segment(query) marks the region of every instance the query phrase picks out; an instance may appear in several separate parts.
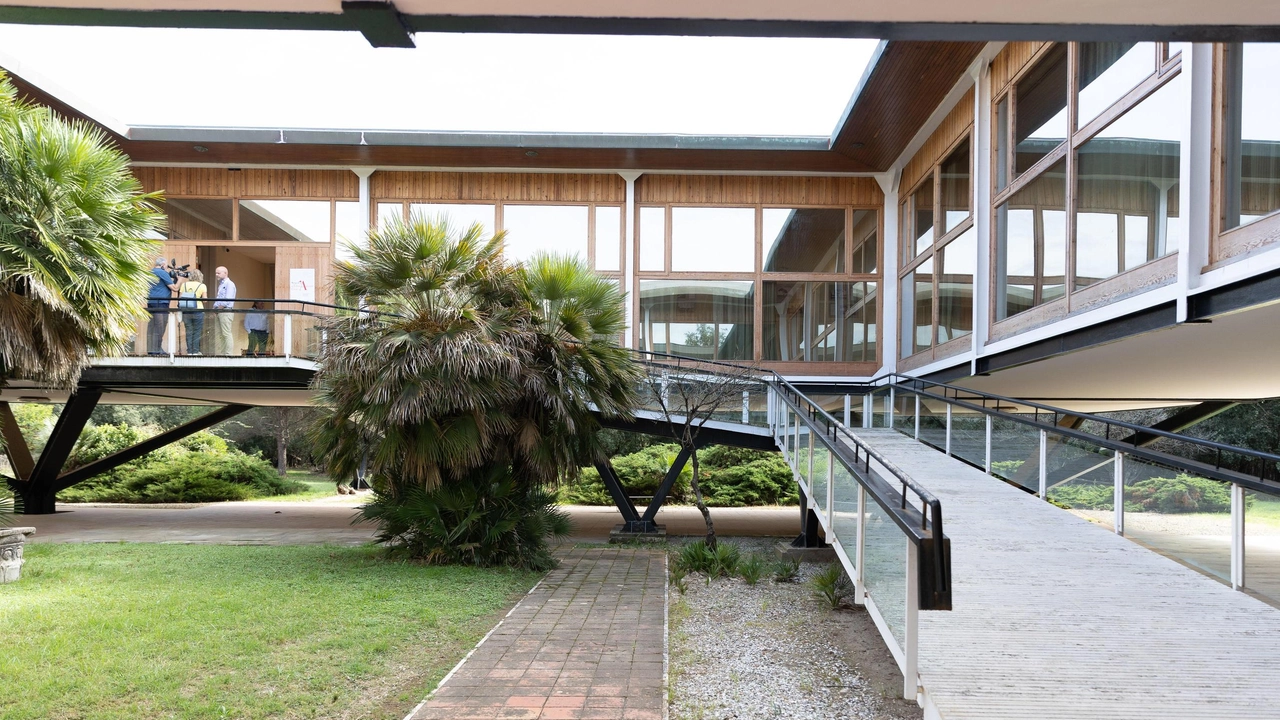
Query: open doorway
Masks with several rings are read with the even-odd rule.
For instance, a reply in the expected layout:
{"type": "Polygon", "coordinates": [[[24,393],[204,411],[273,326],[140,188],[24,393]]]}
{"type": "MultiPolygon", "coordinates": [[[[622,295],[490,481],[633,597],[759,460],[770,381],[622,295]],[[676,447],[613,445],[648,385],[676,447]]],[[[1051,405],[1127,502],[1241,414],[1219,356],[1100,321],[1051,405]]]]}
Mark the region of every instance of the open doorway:
{"type": "MultiPolygon", "coordinates": [[[[202,273],[209,297],[205,310],[211,310],[217,296],[218,282],[215,272],[217,267],[227,267],[228,278],[236,285],[236,301],[229,319],[207,312],[199,335],[200,352],[205,355],[275,355],[271,341],[270,322],[264,322],[250,311],[255,300],[267,301],[263,305],[264,312],[272,312],[276,286],[275,278],[276,248],[269,246],[236,246],[219,245],[197,247],[196,266],[202,273]],[[266,331],[267,335],[254,337],[255,342],[251,344],[250,327],[266,331]],[[230,348],[215,334],[229,330],[230,336],[230,348]]],[[[192,328],[183,334],[182,354],[191,354],[197,343],[192,323],[184,321],[184,328],[192,328]]]]}

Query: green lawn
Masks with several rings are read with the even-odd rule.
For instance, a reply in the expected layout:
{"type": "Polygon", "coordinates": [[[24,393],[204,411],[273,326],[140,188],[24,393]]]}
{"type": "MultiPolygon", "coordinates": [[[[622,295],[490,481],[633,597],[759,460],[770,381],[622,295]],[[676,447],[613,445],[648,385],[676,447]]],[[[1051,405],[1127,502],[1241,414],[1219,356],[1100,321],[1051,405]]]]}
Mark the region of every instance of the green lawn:
{"type": "Polygon", "coordinates": [[[375,548],[123,544],[113,545],[39,545],[28,545],[22,581],[0,587],[0,624],[5,642],[0,657],[0,719],[40,718],[402,718],[538,578],[535,574],[503,570],[428,567],[388,560],[375,548]]]}
{"type": "Polygon", "coordinates": [[[258,500],[287,501],[303,501],[336,496],[336,484],[327,474],[314,472],[307,470],[287,470],[287,479],[301,482],[308,487],[306,491],[289,495],[260,498],[254,498],[258,500]]]}

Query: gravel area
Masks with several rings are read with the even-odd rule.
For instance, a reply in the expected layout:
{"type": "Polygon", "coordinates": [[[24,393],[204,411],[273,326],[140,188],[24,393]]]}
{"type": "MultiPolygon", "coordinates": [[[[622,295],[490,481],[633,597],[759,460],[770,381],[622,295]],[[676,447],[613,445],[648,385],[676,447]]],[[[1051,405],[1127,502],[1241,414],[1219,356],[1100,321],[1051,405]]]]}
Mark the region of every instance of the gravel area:
{"type": "MultiPolygon", "coordinates": [[[[901,690],[901,674],[865,610],[826,610],[813,595],[807,580],[825,566],[805,563],[797,583],[775,583],[770,574],[752,587],[739,578],[707,581],[701,575],[687,576],[685,595],[671,588],[670,707],[672,719],[783,718],[850,718],[884,720],[917,720],[923,716],[916,704],[892,696],[901,690]]],[[[743,550],[767,549],[763,544],[743,542],[743,550]]]]}

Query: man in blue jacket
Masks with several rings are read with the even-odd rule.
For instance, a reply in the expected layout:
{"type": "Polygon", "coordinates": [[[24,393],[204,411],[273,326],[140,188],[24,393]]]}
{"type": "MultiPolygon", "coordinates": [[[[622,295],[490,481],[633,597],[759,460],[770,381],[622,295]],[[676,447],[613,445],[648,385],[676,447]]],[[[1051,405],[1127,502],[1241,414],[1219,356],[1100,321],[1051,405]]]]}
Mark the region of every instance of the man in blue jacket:
{"type": "Polygon", "coordinates": [[[151,272],[154,278],[149,290],[148,299],[148,309],[151,315],[148,325],[147,351],[149,355],[167,355],[165,343],[170,301],[176,287],[169,272],[165,268],[165,259],[157,257],[151,272]]]}

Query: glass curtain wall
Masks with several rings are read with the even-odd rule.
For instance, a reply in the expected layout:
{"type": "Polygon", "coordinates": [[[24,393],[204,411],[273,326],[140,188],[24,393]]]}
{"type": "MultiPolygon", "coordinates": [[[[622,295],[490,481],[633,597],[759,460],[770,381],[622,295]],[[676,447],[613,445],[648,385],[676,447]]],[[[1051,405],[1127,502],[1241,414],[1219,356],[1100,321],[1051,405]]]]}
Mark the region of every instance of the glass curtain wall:
{"type": "Polygon", "coordinates": [[[1180,161],[1190,102],[1188,84],[1181,75],[1181,47],[1160,43],[1056,43],[1047,49],[1004,89],[998,89],[993,111],[996,153],[994,215],[997,266],[994,303],[997,321],[1065,296],[1068,287],[1076,291],[1176,251],[1184,235],[1178,198],[1180,161]],[[1074,97],[1075,118],[1068,110],[1074,97]]]}

